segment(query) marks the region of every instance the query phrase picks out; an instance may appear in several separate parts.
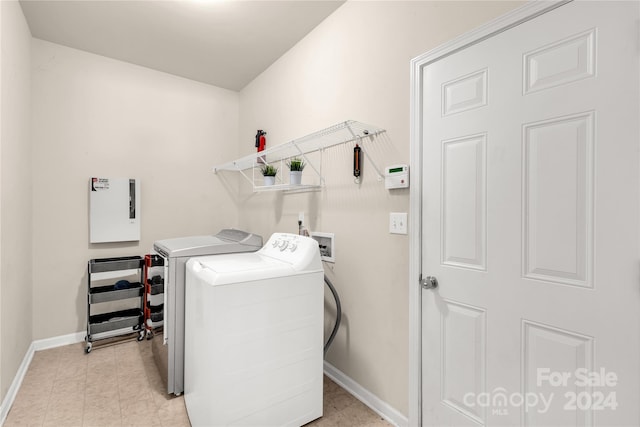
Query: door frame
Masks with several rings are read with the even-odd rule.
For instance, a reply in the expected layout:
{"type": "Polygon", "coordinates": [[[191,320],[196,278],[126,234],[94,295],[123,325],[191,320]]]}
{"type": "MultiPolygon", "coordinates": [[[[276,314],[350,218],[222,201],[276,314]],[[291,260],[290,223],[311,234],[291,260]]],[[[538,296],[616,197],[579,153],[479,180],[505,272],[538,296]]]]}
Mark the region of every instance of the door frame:
{"type": "Polygon", "coordinates": [[[422,289],[419,283],[422,273],[422,205],[423,201],[422,172],[422,126],[422,103],[423,83],[422,76],[424,68],[450,55],[494,36],[574,0],[537,1],[533,0],[520,7],[415,58],[411,60],[410,99],[410,167],[412,178],[410,189],[410,218],[409,287],[409,405],[408,426],[422,426],[422,412],[422,289]]]}

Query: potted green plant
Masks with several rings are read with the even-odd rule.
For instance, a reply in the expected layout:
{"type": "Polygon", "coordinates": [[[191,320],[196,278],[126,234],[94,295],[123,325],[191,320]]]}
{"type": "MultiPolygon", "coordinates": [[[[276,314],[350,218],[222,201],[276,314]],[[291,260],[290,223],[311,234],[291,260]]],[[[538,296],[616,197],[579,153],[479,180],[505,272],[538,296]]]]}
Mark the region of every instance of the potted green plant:
{"type": "Polygon", "coordinates": [[[278,170],[279,169],[275,167],[272,165],[266,164],[260,168],[264,178],[264,185],[267,186],[274,185],[275,183],[275,178],[277,174],[278,170]]]}
{"type": "Polygon", "coordinates": [[[306,165],[303,159],[296,157],[294,157],[287,162],[287,166],[289,167],[290,171],[290,184],[297,185],[301,184],[301,178],[303,169],[306,165]]]}

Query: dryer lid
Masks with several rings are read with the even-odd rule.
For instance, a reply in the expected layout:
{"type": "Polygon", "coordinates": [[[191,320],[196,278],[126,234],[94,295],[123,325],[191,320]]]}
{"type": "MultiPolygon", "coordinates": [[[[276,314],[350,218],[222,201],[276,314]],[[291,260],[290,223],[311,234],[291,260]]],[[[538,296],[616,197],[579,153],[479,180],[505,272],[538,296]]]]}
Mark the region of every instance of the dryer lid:
{"type": "Polygon", "coordinates": [[[242,252],[254,252],[262,247],[262,237],[255,234],[240,230],[232,229],[223,229],[215,235],[208,235],[190,236],[156,241],[153,249],[169,257],[187,257],[242,252]]]}

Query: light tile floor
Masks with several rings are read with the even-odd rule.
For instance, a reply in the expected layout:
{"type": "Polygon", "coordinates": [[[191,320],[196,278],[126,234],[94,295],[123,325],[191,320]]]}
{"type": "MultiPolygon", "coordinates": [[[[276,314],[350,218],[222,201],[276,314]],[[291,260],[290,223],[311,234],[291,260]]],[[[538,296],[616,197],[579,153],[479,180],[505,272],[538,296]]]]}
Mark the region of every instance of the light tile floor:
{"type": "MultiPolygon", "coordinates": [[[[95,346],[89,355],[84,353],[84,344],[77,344],[36,352],[4,425],[5,427],[20,426],[91,426],[95,427],[118,426],[169,426],[173,427],[190,426],[183,397],[169,396],[153,361],[150,340],[141,342],[129,341],[102,347],[95,346]]],[[[340,426],[390,426],[387,422],[325,376],[324,385],[324,416],[308,425],[325,427],[340,426]]]]}

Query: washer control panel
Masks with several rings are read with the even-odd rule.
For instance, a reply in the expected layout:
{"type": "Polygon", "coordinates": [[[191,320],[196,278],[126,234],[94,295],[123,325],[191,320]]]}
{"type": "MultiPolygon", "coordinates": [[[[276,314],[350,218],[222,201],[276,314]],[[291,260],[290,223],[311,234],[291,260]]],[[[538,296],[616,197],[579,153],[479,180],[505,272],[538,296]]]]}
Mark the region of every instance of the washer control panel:
{"type": "Polygon", "coordinates": [[[274,248],[282,252],[286,250],[288,250],[294,253],[298,246],[296,242],[286,238],[281,238],[283,239],[274,239],[271,243],[272,248],[274,248]]]}
{"type": "Polygon", "coordinates": [[[270,245],[272,249],[282,252],[286,250],[291,252],[295,252],[298,246],[297,239],[300,236],[282,233],[277,236],[274,234],[267,245],[268,246],[270,245]]]}
{"type": "Polygon", "coordinates": [[[265,245],[259,252],[268,256],[293,263],[297,262],[298,259],[313,256],[317,253],[319,257],[319,249],[317,241],[309,237],[286,233],[274,233],[270,238],[265,245]]]}

